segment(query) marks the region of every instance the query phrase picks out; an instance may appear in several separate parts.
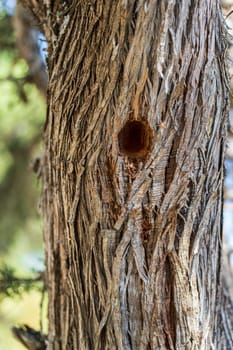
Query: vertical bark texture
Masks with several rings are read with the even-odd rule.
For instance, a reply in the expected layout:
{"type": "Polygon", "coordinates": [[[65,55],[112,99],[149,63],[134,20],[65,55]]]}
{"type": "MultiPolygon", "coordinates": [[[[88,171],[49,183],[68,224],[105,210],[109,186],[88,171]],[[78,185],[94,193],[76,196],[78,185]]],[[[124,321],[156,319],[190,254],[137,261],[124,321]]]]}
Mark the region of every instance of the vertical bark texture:
{"type": "Polygon", "coordinates": [[[65,2],[48,2],[47,20],[50,26],[48,110],[45,134],[46,152],[44,179],[45,236],[48,272],[49,304],[49,348],[59,350],[112,349],[222,349],[219,342],[221,335],[218,307],[220,294],[221,223],[223,168],[223,156],[226,120],[226,93],[224,62],[225,44],[223,23],[217,1],[209,0],[114,0],[76,1],[68,6],[65,2]]]}

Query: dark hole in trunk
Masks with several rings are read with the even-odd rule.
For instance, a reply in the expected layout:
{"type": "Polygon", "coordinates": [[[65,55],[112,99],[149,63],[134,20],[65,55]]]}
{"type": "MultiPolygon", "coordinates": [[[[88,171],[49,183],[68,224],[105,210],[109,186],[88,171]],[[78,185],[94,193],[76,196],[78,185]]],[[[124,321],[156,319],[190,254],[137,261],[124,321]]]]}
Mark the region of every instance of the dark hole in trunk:
{"type": "Polygon", "coordinates": [[[148,154],[151,148],[152,132],[151,128],[147,123],[140,121],[132,120],[134,121],[128,121],[125,125],[120,132],[118,136],[119,147],[121,154],[123,154],[133,158],[144,157],[148,154]]]}

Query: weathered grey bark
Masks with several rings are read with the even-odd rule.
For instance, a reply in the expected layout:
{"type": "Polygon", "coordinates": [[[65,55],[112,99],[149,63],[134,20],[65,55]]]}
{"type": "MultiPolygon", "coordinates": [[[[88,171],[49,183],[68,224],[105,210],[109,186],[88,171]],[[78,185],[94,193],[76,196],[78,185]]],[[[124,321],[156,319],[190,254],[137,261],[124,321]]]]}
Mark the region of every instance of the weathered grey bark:
{"type": "Polygon", "coordinates": [[[225,311],[221,313],[221,225],[223,170],[223,154],[226,135],[227,93],[225,74],[225,31],[218,3],[212,0],[128,1],[74,1],[69,6],[58,2],[24,0],[40,10],[39,17],[45,11],[44,27],[49,39],[49,67],[48,110],[45,133],[44,200],[46,254],[49,295],[49,349],[214,349],[231,348],[230,329],[224,323],[225,311]]]}

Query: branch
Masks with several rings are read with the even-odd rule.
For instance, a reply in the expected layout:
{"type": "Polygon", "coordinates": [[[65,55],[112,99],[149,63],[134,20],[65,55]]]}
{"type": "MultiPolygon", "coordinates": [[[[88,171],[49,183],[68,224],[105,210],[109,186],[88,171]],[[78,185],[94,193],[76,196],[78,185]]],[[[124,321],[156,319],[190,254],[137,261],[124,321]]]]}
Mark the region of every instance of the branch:
{"type": "Polygon", "coordinates": [[[47,341],[46,342],[47,337],[39,332],[30,327],[26,325],[25,325],[21,327],[14,327],[13,326],[12,331],[14,335],[20,343],[30,350],[45,350],[47,341]]]}
{"type": "Polygon", "coordinates": [[[44,276],[43,272],[39,273],[35,278],[20,278],[15,275],[15,270],[7,265],[3,265],[0,269],[0,294],[7,297],[12,297],[16,295],[21,295],[22,293],[31,291],[33,289],[38,288],[38,283],[44,283],[44,276]]]}
{"type": "Polygon", "coordinates": [[[32,13],[36,20],[41,26],[41,29],[45,29],[42,27],[46,17],[46,5],[44,1],[42,0],[18,0],[17,3],[17,7],[18,5],[27,9],[32,13]]]}

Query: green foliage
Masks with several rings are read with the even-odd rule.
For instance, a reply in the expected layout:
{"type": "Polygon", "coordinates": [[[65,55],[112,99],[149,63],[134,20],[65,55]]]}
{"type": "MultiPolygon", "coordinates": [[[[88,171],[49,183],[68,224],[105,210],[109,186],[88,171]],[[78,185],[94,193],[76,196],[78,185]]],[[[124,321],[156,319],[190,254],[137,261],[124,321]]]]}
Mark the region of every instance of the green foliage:
{"type": "Polygon", "coordinates": [[[0,34],[1,32],[0,41],[0,47],[11,51],[11,52],[16,54],[16,51],[14,37],[12,29],[11,20],[11,16],[5,11],[3,6],[2,6],[0,2],[0,34]]]}
{"type": "Polygon", "coordinates": [[[17,232],[22,231],[23,227],[26,235],[31,234],[26,231],[27,221],[33,218],[38,221],[37,206],[40,189],[38,183],[29,166],[34,157],[41,151],[40,141],[42,134],[42,128],[45,112],[45,102],[33,85],[29,84],[25,84],[23,88],[27,98],[27,103],[22,99],[17,86],[14,82],[14,79],[22,79],[27,73],[27,67],[24,61],[19,58],[16,62],[11,52],[3,51],[0,55],[0,148],[1,155],[0,162],[0,195],[1,199],[0,206],[0,234],[1,238],[0,245],[0,251],[4,252],[17,234],[17,232]]]}
{"type": "Polygon", "coordinates": [[[33,278],[22,277],[18,277],[15,269],[5,264],[4,263],[0,269],[0,300],[4,297],[9,297],[22,296],[25,292],[29,292],[33,290],[38,290],[42,291],[42,274],[37,274],[37,276],[33,278]]]}

